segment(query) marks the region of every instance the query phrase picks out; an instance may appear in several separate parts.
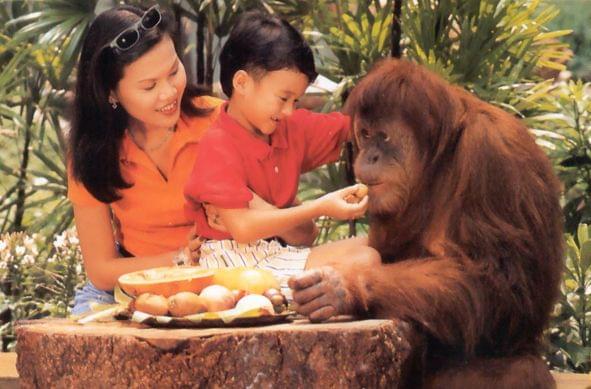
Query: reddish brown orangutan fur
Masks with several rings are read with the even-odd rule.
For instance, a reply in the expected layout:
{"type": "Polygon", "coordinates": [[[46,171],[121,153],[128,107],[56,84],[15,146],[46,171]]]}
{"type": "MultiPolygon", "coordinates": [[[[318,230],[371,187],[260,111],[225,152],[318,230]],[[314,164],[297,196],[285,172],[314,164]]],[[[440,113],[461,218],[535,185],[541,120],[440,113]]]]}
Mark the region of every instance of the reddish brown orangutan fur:
{"type": "Polygon", "coordinates": [[[500,109],[484,102],[417,65],[406,61],[386,60],[376,66],[353,91],[347,103],[347,110],[352,115],[359,152],[355,165],[356,176],[369,186],[370,245],[382,255],[382,266],[366,269],[342,270],[359,312],[372,316],[403,319],[414,324],[425,339],[418,374],[408,386],[475,388],[536,388],[553,387],[554,383],[539,353],[540,340],[557,295],[562,269],[562,218],[559,203],[560,186],[546,157],[522,122],[500,109]]]}

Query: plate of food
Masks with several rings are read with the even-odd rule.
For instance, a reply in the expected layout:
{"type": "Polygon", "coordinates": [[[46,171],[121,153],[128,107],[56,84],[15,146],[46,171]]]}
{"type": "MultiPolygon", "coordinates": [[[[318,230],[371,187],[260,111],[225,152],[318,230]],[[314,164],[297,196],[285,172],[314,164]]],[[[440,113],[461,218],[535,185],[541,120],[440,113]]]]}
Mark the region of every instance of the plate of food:
{"type": "Polygon", "coordinates": [[[98,312],[83,317],[78,322],[83,323],[110,318],[131,321],[157,327],[175,327],[198,328],[266,325],[291,321],[294,313],[288,309],[287,300],[280,290],[278,282],[271,273],[265,270],[252,268],[239,268],[207,270],[196,267],[178,267],[174,266],[149,269],[120,276],[115,292],[116,305],[108,307],[95,307],[98,312]]]}

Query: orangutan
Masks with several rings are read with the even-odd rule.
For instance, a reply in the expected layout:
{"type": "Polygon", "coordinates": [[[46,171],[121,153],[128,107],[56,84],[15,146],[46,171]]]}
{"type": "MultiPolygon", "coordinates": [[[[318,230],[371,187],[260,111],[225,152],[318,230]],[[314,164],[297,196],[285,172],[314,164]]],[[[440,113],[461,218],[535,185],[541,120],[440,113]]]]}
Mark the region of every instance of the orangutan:
{"type": "Polygon", "coordinates": [[[451,85],[433,73],[414,63],[394,59],[381,62],[355,87],[347,102],[359,151],[355,164],[356,177],[369,187],[369,246],[381,254],[381,264],[371,267],[347,266],[345,257],[331,266],[311,270],[289,280],[298,311],[319,322],[337,314],[355,314],[365,317],[402,319],[412,324],[423,337],[417,373],[406,385],[412,387],[475,388],[547,388],[555,385],[540,354],[540,341],[558,294],[563,264],[563,233],[561,208],[559,204],[560,185],[548,159],[520,120],[458,87],[451,85]]]}

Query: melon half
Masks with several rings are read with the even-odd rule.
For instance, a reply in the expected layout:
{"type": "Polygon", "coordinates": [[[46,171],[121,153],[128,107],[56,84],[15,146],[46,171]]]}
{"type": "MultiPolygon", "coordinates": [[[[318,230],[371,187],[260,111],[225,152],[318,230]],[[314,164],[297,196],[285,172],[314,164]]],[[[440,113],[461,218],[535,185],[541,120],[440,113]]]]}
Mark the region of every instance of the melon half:
{"type": "Polygon", "coordinates": [[[279,289],[280,285],[278,281],[274,276],[273,273],[265,269],[246,267],[237,267],[235,268],[228,268],[216,269],[213,283],[224,286],[231,290],[241,290],[253,294],[262,294],[270,288],[279,289]]]}
{"type": "Polygon", "coordinates": [[[143,293],[150,293],[160,295],[165,297],[169,297],[180,292],[189,292],[198,293],[204,288],[212,283],[214,276],[214,271],[197,267],[162,267],[143,270],[125,274],[117,280],[122,290],[133,296],[137,296],[143,293]]]}

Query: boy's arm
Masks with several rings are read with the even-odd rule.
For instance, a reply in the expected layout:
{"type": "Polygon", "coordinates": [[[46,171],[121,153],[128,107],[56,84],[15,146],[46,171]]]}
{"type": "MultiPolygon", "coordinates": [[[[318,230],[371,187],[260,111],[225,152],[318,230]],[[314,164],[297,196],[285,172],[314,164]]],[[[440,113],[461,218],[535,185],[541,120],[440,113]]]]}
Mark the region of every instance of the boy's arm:
{"type": "MultiPolygon", "coordinates": [[[[294,246],[312,246],[318,234],[318,230],[313,220],[310,220],[306,222],[280,234],[275,234],[287,243],[294,246]]],[[[225,232],[229,232],[226,227],[220,219],[219,208],[209,204],[204,204],[208,224],[211,228],[225,232]]],[[[253,192],[253,198],[249,203],[249,209],[254,210],[274,210],[279,209],[273,205],[270,204],[253,192]]],[[[302,204],[296,199],[293,205],[296,206],[302,204]]]]}
{"type": "Polygon", "coordinates": [[[311,247],[314,243],[319,233],[319,230],[314,221],[309,221],[294,228],[282,234],[277,235],[282,239],[288,244],[294,246],[302,246],[311,247]]]}
{"type": "MultiPolygon", "coordinates": [[[[319,232],[313,219],[299,225],[281,234],[275,234],[282,239],[288,244],[295,246],[312,246],[319,232]]],[[[257,195],[256,193],[253,193],[253,198],[249,203],[249,209],[278,209],[273,205],[268,203],[257,195]]],[[[293,206],[298,206],[302,204],[297,197],[292,205],[293,206]]]]}
{"type": "MultiPolygon", "coordinates": [[[[312,246],[314,243],[319,233],[319,230],[314,221],[311,220],[298,226],[282,234],[277,235],[282,239],[288,244],[294,246],[312,246]]],[[[294,202],[293,206],[301,205],[301,201],[297,198],[294,202]]]]}
{"type": "Polygon", "coordinates": [[[299,225],[319,217],[319,212],[317,206],[312,203],[307,203],[302,205],[290,208],[282,209],[270,209],[266,210],[245,208],[239,209],[218,209],[222,222],[228,231],[237,242],[242,243],[247,243],[279,235],[281,235],[299,225]]]}
{"type": "Polygon", "coordinates": [[[367,207],[367,196],[358,203],[350,203],[345,200],[348,196],[358,191],[358,184],[328,194],[319,198],[294,207],[283,209],[251,209],[247,208],[233,209],[218,208],[222,223],[235,240],[240,243],[247,243],[262,239],[280,235],[322,215],[344,220],[362,217],[367,207]]]}
{"type": "Polygon", "coordinates": [[[302,163],[302,172],[307,172],[327,163],[336,162],[339,158],[342,146],[345,142],[351,139],[350,117],[337,112],[327,113],[328,114],[311,112],[304,110],[298,110],[289,120],[295,134],[303,138],[304,148],[304,157],[302,163]]]}

